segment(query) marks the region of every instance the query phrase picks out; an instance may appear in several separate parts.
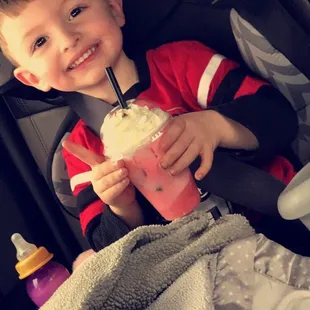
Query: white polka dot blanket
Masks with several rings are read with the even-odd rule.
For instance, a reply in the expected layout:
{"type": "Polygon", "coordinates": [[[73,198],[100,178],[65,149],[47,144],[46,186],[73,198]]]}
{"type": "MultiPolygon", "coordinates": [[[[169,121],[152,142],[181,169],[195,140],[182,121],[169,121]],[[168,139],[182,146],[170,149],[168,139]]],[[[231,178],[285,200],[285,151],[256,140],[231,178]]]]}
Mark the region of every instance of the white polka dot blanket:
{"type": "Polygon", "coordinates": [[[227,215],[215,222],[211,221],[208,212],[199,211],[165,226],[146,226],[138,228],[110,246],[95,254],[81,264],[68,280],[63,284],[42,308],[44,310],[114,309],[183,310],[224,309],[233,310],[237,309],[272,310],[310,310],[310,259],[296,255],[263,236],[255,233],[244,217],[237,215],[227,215]]]}

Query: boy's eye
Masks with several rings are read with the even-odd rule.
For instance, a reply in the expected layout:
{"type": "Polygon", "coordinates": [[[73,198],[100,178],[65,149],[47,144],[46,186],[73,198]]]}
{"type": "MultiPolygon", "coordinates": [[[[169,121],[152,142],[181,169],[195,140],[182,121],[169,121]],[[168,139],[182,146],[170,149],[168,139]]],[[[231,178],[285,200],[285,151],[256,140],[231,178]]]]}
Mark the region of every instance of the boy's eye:
{"type": "Polygon", "coordinates": [[[34,45],[34,49],[37,49],[46,43],[47,39],[46,37],[39,37],[41,38],[37,39],[34,45]]]}
{"type": "Polygon", "coordinates": [[[70,16],[69,19],[71,20],[78,16],[78,15],[85,9],[81,7],[77,7],[75,8],[70,12],[70,16]]]}

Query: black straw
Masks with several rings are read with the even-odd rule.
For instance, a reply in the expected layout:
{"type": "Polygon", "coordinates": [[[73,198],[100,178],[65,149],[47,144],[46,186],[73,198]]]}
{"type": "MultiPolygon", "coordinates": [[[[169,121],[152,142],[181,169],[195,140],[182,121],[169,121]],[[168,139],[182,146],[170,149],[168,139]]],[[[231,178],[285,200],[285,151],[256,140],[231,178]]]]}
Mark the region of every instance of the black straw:
{"type": "Polygon", "coordinates": [[[115,93],[119,104],[122,109],[127,109],[128,107],[126,102],[123,97],[120,87],[117,80],[111,67],[107,67],[105,70],[107,76],[110,82],[111,86],[115,93]]]}

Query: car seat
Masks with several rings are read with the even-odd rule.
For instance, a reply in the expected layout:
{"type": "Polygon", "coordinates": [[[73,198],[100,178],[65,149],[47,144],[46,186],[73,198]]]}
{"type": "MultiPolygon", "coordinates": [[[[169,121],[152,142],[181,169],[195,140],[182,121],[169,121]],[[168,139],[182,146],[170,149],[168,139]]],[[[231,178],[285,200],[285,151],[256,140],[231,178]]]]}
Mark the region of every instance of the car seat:
{"type": "MultiPolygon", "coordinates": [[[[310,57],[310,37],[307,26],[310,15],[310,10],[307,1],[299,0],[300,12],[294,5],[294,12],[290,10],[290,6],[284,0],[238,1],[221,0],[215,1],[199,0],[201,1],[173,1],[180,3],[174,5],[171,12],[162,18],[163,30],[168,21],[174,19],[174,14],[187,11],[187,15],[193,7],[191,3],[200,3],[208,13],[207,2],[212,13],[222,14],[224,19],[216,26],[232,32],[226,36],[235,39],[231,46],[232,51],[237,46],[244,62],[254,71],[274,84],[287,98],[297,111],[300,123],[299,135],[293,144],[294,151],[298,158],[301,167],[310,161],[310,68],[306,62],[310,57]],[[301,15],[306,17],[298,21],[301,15]]],[[[69,212],[77,217],[76,206],[76,201],[71,192],[65,166],[61,154],[61,141],[65,139],[79,118],[77,114],[68,107],[68,103],[60,96],[53,93],[47,95],[24,87],[11,78],[12,68],[2,59],[3,76],[1,76],[2,92],[8,106],[17,120],[20,127],[40,169],[45,177],[50,180],[52,191],[55,195],[55,200],[69,212]],[[47,153],[51,153],[47,172],[46,173],[47,158],[47,153]],[[47,120],[51,121],[47,126],[47,120]]],[[[215,46],[219,43],[211,40],[208,44],[220,52],[225,48],[215,46]]],[[[179,40],[192,38],[179,36],[179,40]]],[[[156,31],[160,34],[161,30],[157,27],[156,31]]],[[[230,52],[230,48],[226,47],[225,51],[230,52]]],[[[232,52],[232,57],[237,55],[232,52]]]]}

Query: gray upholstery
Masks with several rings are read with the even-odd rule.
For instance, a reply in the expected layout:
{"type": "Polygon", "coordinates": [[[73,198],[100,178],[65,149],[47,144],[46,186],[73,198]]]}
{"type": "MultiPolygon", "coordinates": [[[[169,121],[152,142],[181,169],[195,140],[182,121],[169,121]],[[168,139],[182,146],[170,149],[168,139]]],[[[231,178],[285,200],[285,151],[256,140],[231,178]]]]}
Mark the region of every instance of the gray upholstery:
{"type": "MultiPolygon", "coordinates": [[[[60,107],[45,111],[19,119],[18,122],[26,141],[39,167],[45,178],[46,178],[48,155],[56,134],[68,111],[69,107],[60,107]]],[[[88,249],[89,247],[86,239],[82,236],[79,221],[64,213],[65,217],[83,249],[88,249]]]]}
{"type": "MultiPolygon", "coordinates": [[[[6,102],[14,111],[14,115],[18,115],[19,117],[17,121],[27,144],[41,172],[46,179],[47,175],[47,162],[49,153],[55,136],[69,109],[67,106],[52,108],[47,104],[41,102],[41,107],[40,112],[32,114],[28,107],[35,107],[38,102],[11,98],[5,98],[6,102]]],[[[79,222],[78,220],[70,216],[64,212],[64,215],[82,248],[87,250],[89,246],[86,240],[82,235],[79,222]]]]}
{"type": "MultiPolygon", "coordinates": [[[[52,177],[54,189],[57,196],[61,203],[72,213],[78,216],[78,213],[76,209],[76,197],[72,195],[69,178],[68,180],[67,168],[63,159],[62,154],[62,147],[61,142],[57,148],[54,156],[51,169],[52,169],[52,177]]],[[[69,131],[64,136],[61,141],[66,140],[69,134],[69,131]]]]}
{"type": "Polygon", "coordinates": [[[46,166],[48,155],[56,133],[68,111],[68,107],[61,107],[57,108],[32,115],[19,119],[18,122],[22,132],[24,135],[28,145],[37,163],[45,178],[46,178],[46,166]]]}
{"type": "Polygon", "coordinates": [[[299,155],[301,161],[305,164],[310,162],[310,105],[309,105],[297,113],[299,114],[299,120],[300,124],[298,136],[297,140],[293,143],[293,146],[296,151],[299,155]]]}
{"type": "Polygon", "coordinates": [[[231,23],[234,35],[242,55],[245,61],[252,70],[268,80],[283,93],[290,102],[297,112],[300,124],[299,133],[297,138],[293,145],[296,153],[304,165],[310,161],[310,115],[309,111],[310,99],[310,82],[306,76],[302,73],[280,52],[271,45],[268,40],[234,10],[231,10],[231,23]]]}

